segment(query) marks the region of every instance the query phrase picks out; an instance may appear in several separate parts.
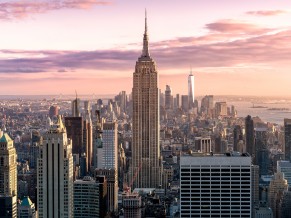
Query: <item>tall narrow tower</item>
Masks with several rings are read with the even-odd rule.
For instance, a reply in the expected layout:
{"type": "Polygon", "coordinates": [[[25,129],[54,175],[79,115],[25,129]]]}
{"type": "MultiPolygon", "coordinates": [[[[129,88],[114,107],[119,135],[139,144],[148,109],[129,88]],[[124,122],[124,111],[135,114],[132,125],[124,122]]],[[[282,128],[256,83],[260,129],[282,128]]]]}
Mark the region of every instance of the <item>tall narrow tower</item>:
{"type": "Polygon", "coordinates": [[[159,120],[159,99],[158,78],[158,74],[154,60],[150,57],[148,43],[147,22],[147,18],[145,15],[145,30],[143,40],[143,49],[141,55],[136,63],[135,70],[133,74],[133,87],[132,91],[133,105],[133,133],[132,156],[132,165],[130,171],[131,182],[129,183],[135,188],[154,188],[161,185],[161,164],[159,138],[160,129],[159,120]]]}
{"type": "Polygon", "coordinates": [[[192,68],[188,77],[188,93],[189,109],[191,109],[194,105],[194,99],[195,101],[194,96],[194,75],[192,73],[192,68]]]}
{"type": "Polygon", "coordinates": [[[39,218],[48,218],[73,217],[73,167],[72,144],[71,140],[67,138],[66,129],[59,115],[57,122],[53,124],[45,135],[43,144],[40,149],[40,153],[37,165],[37,201],[39,218]]]}
{"type": "Polygon", "coordinates": [[[16,161],[17,157],[16,150],[14,146],[13,141],[6,132],[3,135],[0,129],[0,217],[8,217],[17,218],[17,163],[16,161]]]}

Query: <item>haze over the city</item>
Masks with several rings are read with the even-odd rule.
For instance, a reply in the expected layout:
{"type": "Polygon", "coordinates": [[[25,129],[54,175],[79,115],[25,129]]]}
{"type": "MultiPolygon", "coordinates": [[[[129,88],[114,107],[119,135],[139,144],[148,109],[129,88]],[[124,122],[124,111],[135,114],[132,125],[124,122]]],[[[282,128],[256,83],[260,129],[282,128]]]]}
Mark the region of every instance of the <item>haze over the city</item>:
{"type": "Polygon", "coordinates": [[[1,30],[0,51],[1,95],[64,94],[73,94],[76,88],[80,94],[110,94],[125,90],[130,93],[132,86],[132,76],[136,59],[141,55],[144,13],[146,7],[148,16],[148,28],[151,56],[156,60],[160,79],[159,87],[164,90],[166,84],[171,85],[174,93],[187,93],[187,77],[191,67],[195,78],[195,91],[197,95],[213,94],[218,95],[251,95],[278,96],[290,95],[291,89],[290,59],[291,53],[291,2],[274,0],[249,0],[241,1],[227,0],[213,1],[209,0],[159,1],[110,0],[106,1],[90,0],[34,1],[8,0],[0,2],[0,20],[1,30]]]}

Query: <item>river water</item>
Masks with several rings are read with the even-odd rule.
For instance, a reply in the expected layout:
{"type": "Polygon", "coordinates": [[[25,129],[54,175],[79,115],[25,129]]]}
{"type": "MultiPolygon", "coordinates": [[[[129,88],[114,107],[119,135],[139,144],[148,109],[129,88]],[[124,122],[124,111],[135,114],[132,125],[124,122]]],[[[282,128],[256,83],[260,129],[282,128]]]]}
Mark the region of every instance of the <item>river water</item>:
{"type": "Polygon", "coordinates": [[[282,102],[271,102],[257,103],[254,105],[253,103],[245,101],[234,101],[232,102],[227,102],[228,106],[233,105],[235,106],[238,114],[238,117],[247,117],[245,116],[250,115],[253,117],[257,116],[261,118],[263,122],[269,122],[278,124],[282,125],[284,122],[284,118],[290,118],[291,120],[291,103],[290,101],[282,102]],[[271,108],[285,108],[290,110],[267,110],[271,108]],[[267,108],[256,108],[258,106],[262,106],[267,108]]]}

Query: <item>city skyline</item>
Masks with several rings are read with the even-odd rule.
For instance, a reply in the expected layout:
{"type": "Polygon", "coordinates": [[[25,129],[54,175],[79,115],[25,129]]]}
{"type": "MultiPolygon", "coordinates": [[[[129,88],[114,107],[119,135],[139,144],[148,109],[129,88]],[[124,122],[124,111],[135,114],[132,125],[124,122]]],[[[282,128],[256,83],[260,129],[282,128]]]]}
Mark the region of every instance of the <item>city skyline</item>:
{"type": "Polygon", "coordinates": [[[102,1],[92,0],[74,1],[70,0],[54,1],[22,1],[17,0],[1,2],[0,20],[3,33],[1,37],[0,50],[1,95],[34,94],[72,94],[75,88],[82,94],[111,94],[124,90],[130,92],[132,85],[132,73],[135,59],[139,55],[140,41],[142,30],[139,24],[143,19],[143,11],[146,6],[148,12],[151,54],[157,62],[160,75],[159,88],[163,89],[166,84],[170,85],[174,93],[187,94],[187,76],[192,65],[196,83],[195,92],[199,96],[207,94],[224,95],[256,95],[273,96],[286,95],[291,89],[287,82],[291,79],[289,68],[290,45],[289,41],[291,30],[287,21],[291,14],[289,10],[291,3],[274,1],[236,2],[225,0],[217,2],[207,1],[192,1],[186,0],[182,3],[172,2],[151,2],[143,1],[135,2],[131,0],[121,1],[102,1]]]}

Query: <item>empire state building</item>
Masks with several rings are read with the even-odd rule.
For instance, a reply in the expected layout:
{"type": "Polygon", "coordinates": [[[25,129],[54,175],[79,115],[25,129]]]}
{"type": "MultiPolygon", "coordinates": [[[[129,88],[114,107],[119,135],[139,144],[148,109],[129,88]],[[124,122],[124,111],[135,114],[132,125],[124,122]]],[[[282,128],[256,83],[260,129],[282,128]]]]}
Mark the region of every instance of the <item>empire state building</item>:
{"type": "Polygon", "coordinates": [[[158,77],[155,61],[151,57],[149,53],[149,46],[147,28],[147,18],[145,15],[145,30],[143,40],[143,48],[141,56],[138,58],[133,75],[133,87],[132,91],[133,109],[133,131],[132,154],[132,163],[130,171],[130,185],[134,188],[158,188],[161,184],[161,173],[162,167],[161,163],[159,139],[160,130],[159,119],[159,100],[158,77]]]}

